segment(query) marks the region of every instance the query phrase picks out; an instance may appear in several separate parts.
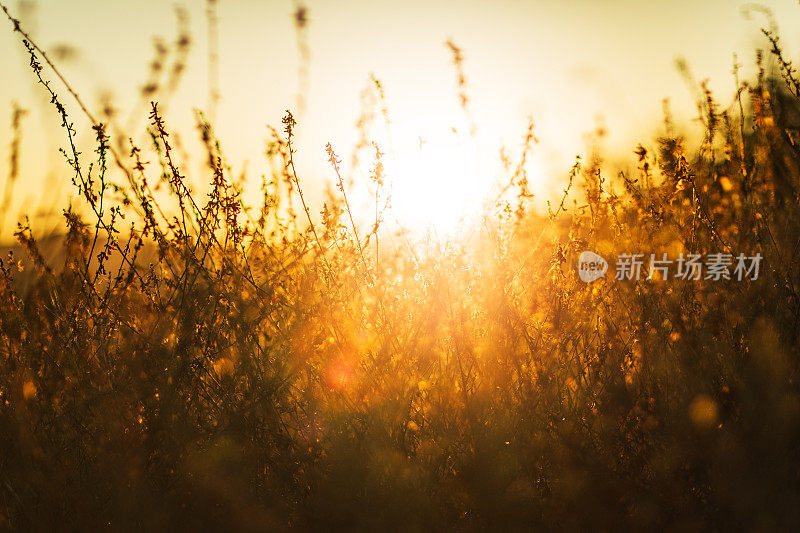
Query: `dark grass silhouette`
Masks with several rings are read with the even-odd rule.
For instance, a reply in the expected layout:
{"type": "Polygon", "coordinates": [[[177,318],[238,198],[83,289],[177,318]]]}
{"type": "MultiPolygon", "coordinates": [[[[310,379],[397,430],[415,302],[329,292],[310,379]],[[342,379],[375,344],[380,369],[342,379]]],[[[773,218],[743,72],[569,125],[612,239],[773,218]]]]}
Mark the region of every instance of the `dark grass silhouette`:
{"type": "MultiPolygon", "coordinates": [[[[721,109],[707,90],[698,104],[707,135],[698,150],[690,154],[666,117],[664,134],[651,149],[640,145],[631,157],[637,171],[609,175],[598,156],[572,168],[563,201],[545,217],[526,210],[527,184],[521,169],[510,165],[509,188],[518,194],[487,209],[479,237],[428,249],[375,247],[385,205],[376,206],[375,225],[357,235],[343,180],[325,205],[317,225],[292,160],[294,119],[289,112],[268,143],[276,171],[263,186],[263,206],[248,210],[230,176],[211,124],[198,114],[198,134],[206,145],[211,192],[205,199],[191,196],[157,103],[150,104],[150,148],[118,144],[94,118],[97,153],[78,155],[71,119],[47,80],[47,57],[23,34],[33,72],[62,118],[69,147],[65,156],[84,205],[64,210],[66,229],[55,250],[43,254],[25,223],[16,232],[20,247],[0,263],[0,525],[11,530],[506,530],[789,530],[800,525],[800,397],[798,388],[800,173],[798,84],[774,34],[769,34],[782,71],[740,85],[740,97],[730,109],[721,109]],[[762,254],[758,280],[579,281],[576,256],[585,249],[610,258],[624,252],[762,254]],[[112,161],[126,179],[123,187],[109,181],[112,161]],[[152,193],[159,181],[172,192],[169,200],[152,193]]],[[[378,150],[371,186],[384,187],[378,150]]]]}

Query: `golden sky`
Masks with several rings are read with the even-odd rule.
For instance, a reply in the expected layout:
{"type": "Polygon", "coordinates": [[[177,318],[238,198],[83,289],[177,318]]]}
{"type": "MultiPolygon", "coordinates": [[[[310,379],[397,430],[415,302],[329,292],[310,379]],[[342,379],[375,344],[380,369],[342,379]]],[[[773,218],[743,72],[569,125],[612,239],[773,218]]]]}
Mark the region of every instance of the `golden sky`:
{"type": "MultiPolygon", "coordinates": [[[[736,0],[606,1],[561,0],[525,1],[308,1],[307,45],[310,50],[305,111],[299,114],[298,164],[302,177],[312,183],[331,178],[324,147],[328,141],[346,159],[355,141],[362,94],[373,74],[384,86],[394,139],[401,152],[419,143],[419,136],[446,145],[449,128],[463,129],[466,121],[459,107],[452,57],[444,42],[450,38],[463,50],[471,112],[479,131],[469,148],[490,161],[503,144],[514,154],[525,134],[528,117],[533,118],[540,141],[531,163],[534,182],[545,198],[547,185],[559,186],[575,154],[585,152],[584,135],[601,122],[609,132],[606,143],[610,152],[629,154],[638,141],[650,139],[656,133],[665,96],[690,132],[694,106],[691,94],[674,65],[676,57],[685,57],[697,79],[706,79],[725,105],[733,95],[732,56],[737,53],[746,73],[752,72],[760,28],[768,23],[762,12],[745,18],[748,3],[736,0]]],[[[147,111],[134,105],[147,74],[157,36],[170,46],[177,37],[174,3],[161,0],[122,1],[118,0],[3,0],[44,49],[51,53],[71,83],[93,109],[99,109],[102,94],[110,94],[123,119],[143,127],[147,111]]],[[[216,114],[216,129],[236,173],[246,167],[255,178],[266,168],[262,155],[267,124],[278,126],[285,109],[297,111],[298,91],[302,92],[301,57],[293,17],[297,4],[287,1],[219,0],[219,81],[222,98],[216,114]]],[[[30,111],[23,123],[21,180],[15,188],[14,217],[49,199],[61,206],[71,188],[56,148],[64,143],[51,108],[43,115],[42,89],[35,86],[20,44],[5,20],[0,30],[0,175],[6,180],[12,100],[30,111]]],[[[169,126],[182,132],[188,152],[198,143],[191,130],[193,108],[209,109],[208,31],[205,0],[184,1],[192,42],[185,75],[168,105],[169,126]]],[[[766,0],[759,3],[772,11],[790,58],[800,49],[800,6],[796,0],[766,0]]],[[[73,110],[78,129],[87,132],[87,123],[73,110]]]]}

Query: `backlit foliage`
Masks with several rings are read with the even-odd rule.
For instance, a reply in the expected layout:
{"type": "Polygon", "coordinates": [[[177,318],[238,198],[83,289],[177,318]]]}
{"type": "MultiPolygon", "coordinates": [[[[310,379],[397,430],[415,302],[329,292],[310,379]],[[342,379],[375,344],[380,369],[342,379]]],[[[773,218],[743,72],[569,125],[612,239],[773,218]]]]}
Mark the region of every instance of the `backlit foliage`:
{"type": "MultiPolygon", "coordinates": [[[[378,145],[370,151],[376,215],[365,224],[353,218],[334,147],[327,152],[339,182],[322,207],[309,204],[293,161],[295,119],[290,112],[266,140],[273,173],[263,179],[261,206],[245,205],[242,181],[231,174],[211,123],[198,113],[196,133],[206,148],[207,196],[193,194],[158,103],[150,103],[147,147],[111,136],[107,125],[93,119],[96,153],[77,153],[73,122],[50,82],[47,57],[23,34],[35,77],[63,122],[66,162],[82,203],[65,209],[59,254],[45,255],[26,222],[15,232],[20,244],[0,265],[0,525],[15,530],[291,529],[468,530],[788,529],[800,523],[800,405],[798,381],[800,197],[800,109],[795,72],[783,57],[777,36],[770,34],[780,70],[740,85],[736,104],[724,109],[704,87],[698,104],[706,138],[690,152],[666,111],[662,137],[631,150],[630,168],[612,172],[595,153],[557,178],[571,185],[545,216],[526,206],[531,193],[522,167],[509,160],[509,191],[483,213],[480,227],[466,240],[426,243],[384,238],[388,194],[378,145]],[[576,277],[577,255],[585,249],[610,258],[624,252],[762,253],[764,264],[756,281],[602,280],[586,285],[576,277]]],[[[450,43],[458,58],[459,100],[467,108],[460,49],[450,43]]],[[[526,147],[535,141],[532,128],[523,136],[526,147]]]]}

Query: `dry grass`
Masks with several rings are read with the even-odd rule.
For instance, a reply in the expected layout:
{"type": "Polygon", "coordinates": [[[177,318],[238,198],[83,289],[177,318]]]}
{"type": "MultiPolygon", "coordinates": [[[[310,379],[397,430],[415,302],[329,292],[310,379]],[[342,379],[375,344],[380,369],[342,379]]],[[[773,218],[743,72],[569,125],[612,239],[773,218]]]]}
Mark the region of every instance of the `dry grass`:
{"type": "Polygon", "coordinates": [[[773,40],[784,77],[765,74],[740,87],[740,102],[722,110],[706,90],[699,105],[706,130],[705,142],[691,154],[666,120],[666,134],[651,148],[637,147],[634,174],[605,175],[598,157],[573,167],[564,200],[545,217],[526,210],[527,184],[519,168],[508,173],[515,199],[500,202],[484,215],[483,228],[471,241],[440,243],[432,249],[377,247],[385,207],[379,150],[374,159],[375,223],[360,235],[347,203],[345,182],[329,197],[318,225],[292,161],[294,119],[289,113],[268,142],[275,172],[263,185],[263,206],[248,208],[227,169],[211,124],[198,115],[198,133],[206,146],[211,195],[203,199],[191,196],[157,104],[150,105],[150,147],[118,145],[96,121],[97,149],[92,167],[75,148],[72,122],[48,82],[43,53],[26,39],[34,74],[60,114],[71,150],[64,153],[84,205],[65,211],[66,231],[58,254],[43,254],[25,224],[16,232],[32,266],[20,276],[16,258],[3,258],[0,284],[0,527],[15,530],[200,530],[463,530],[793,529],[800,524],[800,393],[798,386],[800,246],[800,106],[794,74],[773,40]],[[576,278],[577,255],[588,248],[610,258],[624,252],[762,253],[762,271],[756,281],[600,281],[587,285],[576,278]],[[123,170],[124,185],[110,182],[111,162],[123,170]],[[157,182],[171,190],[168,201],[152,193],[157,182]]]}

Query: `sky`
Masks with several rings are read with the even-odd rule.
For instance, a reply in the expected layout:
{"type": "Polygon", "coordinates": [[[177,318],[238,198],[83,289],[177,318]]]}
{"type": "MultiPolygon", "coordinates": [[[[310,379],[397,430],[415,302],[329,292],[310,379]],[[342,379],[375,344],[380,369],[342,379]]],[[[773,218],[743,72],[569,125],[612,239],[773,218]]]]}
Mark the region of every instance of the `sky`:
{"type": "MultiPolygon", "coordinates": [[[[357,121],[377,78],[384,90],[391,134],[375,125],[375,140],[385,143],[391,138],[395,156],[404,161],[397,173],[415,175],[396,185],[397,209],[410,215],[430,209],[421,190],[447,172],[453,174],[428,190],[435,199],[455,189],[475,192],[492,180],[500,147],[517,156],[530,119],[534,122],[538,142],[529,163],[534,192],[543,201],[561,186],[576,154],[587,154],[586,135],[601,125],[608,132],[603,142],[608,153],[627,157],[639,142],[650,142],[658,132],[665,97],[686,134],[692,133],[695,108],[691,91],[674,64],[682,56],[698,80],[705,79],[725,107],[734,93],[733,54],[738,54],[743,79],[754,72],[755,48],[764,46],[758,28],[769,25],[763,9],[739,0],[602,1],[569,0],[421,1],[305,1],[307,23],[299,39],[295,24],[296,1],[219,0],[214,12],[218,20],[219,106],[210,106],[209,34],[206,1],[120,0],[1,0],[47,52],[92,110],[98,111],[104,98],[110,98],[123,122],[134,127],[133,137],[142,139],[147,112],[138,95],[147,77],[157,38],[172,47],[179,33],[175,5],[185,6],[192,41],[186,69],[174,94],[163,102],[170,128],[178,131],[189,160],[200,144],[192,128],[195,108],[210,113],[235,175],[245,171],[255,179],[268,168],[263,155],[268,124],[278,127],[287,108],[298,118],[297,167],[317,207],[323,184],[333,179],[324,148],[329,141],[347,164],[358,135],[357,121]],[[462,50],[469,116],[460,108],[452,52],[444,43],[450,39],[462,50]],[[435,176],[417,172],[421,166],[438,170],[435,176]],[[474,122],[475,135],[465,133],[474,122]]],[[[56,149],[65,142],[57,120],[28,68],[25,53],[7,21],[0,21],[0,175],[5,187],[11,139],[10,127],[13,102],[30,111],[22,121],[21,166],[6,220],[62,207],[71,193],[70,177],[56,149]]],[[[789,56],[795,58],[800,50],[800,6],[796,0],[771,0],[758,3],[772,13],[789,56]]],[[[90,126],[72,105],[69,109],[84,142],[90,138],[90,126]]],[[[356,180],[368,171],[366,161],[351,171],[356,180]]]]}

